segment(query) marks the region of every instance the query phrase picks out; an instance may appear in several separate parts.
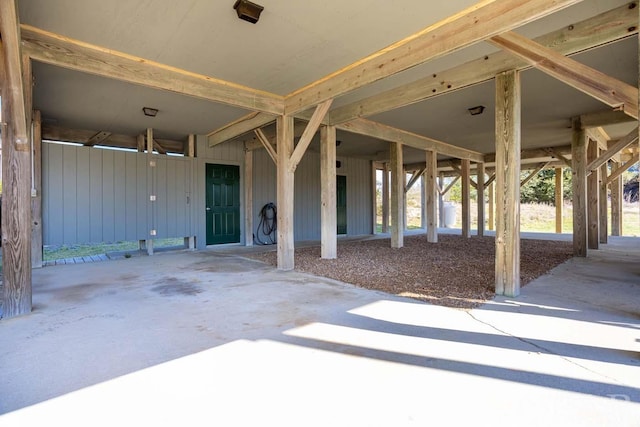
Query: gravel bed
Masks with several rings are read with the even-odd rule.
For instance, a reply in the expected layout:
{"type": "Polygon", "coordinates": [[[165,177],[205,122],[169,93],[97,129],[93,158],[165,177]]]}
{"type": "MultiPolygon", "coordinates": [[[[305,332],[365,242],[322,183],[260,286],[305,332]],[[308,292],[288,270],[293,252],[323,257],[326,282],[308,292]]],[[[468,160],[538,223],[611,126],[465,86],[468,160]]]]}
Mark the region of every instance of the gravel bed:
{"type": "MultiPolygon", "coordinates": [[[[467,309],[475,307],[494,297],[494,269],[495,241],[493,237],[474,237],[466,239],[459,236],[440,235],[438,244],[427,243],[426,235],[405,236],[403,249],[390,249],[390,239],[385,239],[340,243],[338,247],[338,258],[334,260],[321,260],[319,247],[295,249],[296,270],[343,281],[361,287],[417,299],[444,306],[467,309]]],[[[572,244],[568,242],[534,240],[522,239],[521,244],[521,287],[572,257],[572,244]]],[[[276,252],[267,252],[250,256],[276,266],[276,252]]]]}

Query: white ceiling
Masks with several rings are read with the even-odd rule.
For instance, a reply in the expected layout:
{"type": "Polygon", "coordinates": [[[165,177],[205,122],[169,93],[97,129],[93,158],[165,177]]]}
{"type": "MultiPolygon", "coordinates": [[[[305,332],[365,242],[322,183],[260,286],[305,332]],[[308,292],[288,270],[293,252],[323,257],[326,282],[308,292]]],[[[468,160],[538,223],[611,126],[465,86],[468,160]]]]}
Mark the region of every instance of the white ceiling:
{"type": "MultiPolygon", "coordinates": [[[[364,57],[427,26],[474,4],[472,0],[439,1],[407,0],[396,2],[385,0],[327,0],[320,2],[280,0],[258,0],[265,8],[258,24],[254,25],[238,19],[232,7],[235,0],[83,0],[18,0],[21,22],[80,40],[243,85],[284,95],[364,57]]],[[[108,131],[134,135],[152,126],[160,138],[182,139],[189,133],[205,134],[245,114],[245,110],[36,63],[33,68],[36,79],[34,104],[49,122],[68,127],[108,131]],[[140,109],[144,106],[157,108],[161,111],[155,119],[146,118],[140,109]]],[[[493,152],[493,83],[487,83],[372,117],[376,121],[486,153],[493,152]],[[482,104],[488,108],[482,116],[471,117],[465,109],[482,104]]],[[[568,121],[571,116],[606,109],[604,105],[532,69],[523,73],[523,147],[562,145],[570,143],[568,121]]],[[[353,92],[335,101],[335,107],[451,67],[494,51],[491,45],[480,43],[353,92]]],[[[637,38],[632,39],[576,56],[577,60],[636,86],[638,81],[637,38]]],[[[619,0],[586,0],[581,3],[519,29],[526,36],[535,37],[627,3],[619,0]]],[[[370,158],[387,146],[369,138],[340,133],[342,153],[358,153],[370,158]]]]}

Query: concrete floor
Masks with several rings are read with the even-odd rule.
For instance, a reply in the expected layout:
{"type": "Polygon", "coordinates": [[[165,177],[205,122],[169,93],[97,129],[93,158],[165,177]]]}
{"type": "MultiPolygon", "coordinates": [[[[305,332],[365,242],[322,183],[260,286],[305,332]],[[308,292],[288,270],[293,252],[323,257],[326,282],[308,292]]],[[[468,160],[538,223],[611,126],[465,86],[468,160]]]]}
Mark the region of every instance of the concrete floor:
{"type": "Polygon", "coordinates": [[[438,307],[295,272],[282,273],[262,264],[216,250],[174,253],[97,263],[53,266],[34,271],[34,313],[25,317],[0,320],[0,426],[67,425],[71,426],[158,425],[273,425],[286,426],[369,425],[393,426],[434,424],[640,426],[640,246],[637,239],[617,239],[585,259],[573,259],[525,287],[518,299],[500,298],[471,312],[438,307]]]}

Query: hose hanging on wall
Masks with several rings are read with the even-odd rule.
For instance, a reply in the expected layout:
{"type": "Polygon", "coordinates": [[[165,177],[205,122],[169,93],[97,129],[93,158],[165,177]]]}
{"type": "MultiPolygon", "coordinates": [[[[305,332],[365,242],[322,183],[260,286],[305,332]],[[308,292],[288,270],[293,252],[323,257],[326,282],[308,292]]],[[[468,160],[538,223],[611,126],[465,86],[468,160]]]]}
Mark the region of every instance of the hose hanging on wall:
{"type": "Polygon", "coordinates": [[[277,211],[275,203],[267,203],[260,209],[259,216],[260,220],[257,228],[255,237],[257,242],[263,245],[271,245],[276,243],[277,219],[277,211]],[[261,233],[265,240],[265,241],[260,239],[261,233]]]}

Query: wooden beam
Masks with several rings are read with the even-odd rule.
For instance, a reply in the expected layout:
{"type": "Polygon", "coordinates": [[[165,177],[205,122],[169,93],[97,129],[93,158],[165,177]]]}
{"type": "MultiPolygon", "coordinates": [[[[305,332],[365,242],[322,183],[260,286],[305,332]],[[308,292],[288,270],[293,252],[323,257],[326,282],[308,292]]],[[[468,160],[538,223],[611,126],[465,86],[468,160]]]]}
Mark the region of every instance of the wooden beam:
{"type": "Polygon", "coordinates": [[[640,160],[640,153],[636,151],[636,153],[632,155],[630,159],[626,162],[619,168],[612,172],[607,179],[607,184],[610,184],[636,163],[640,160]]]}
{"type": "Polygon", "coordinates": [[[466,238],[470,238],[470,161],[467,159],[461,159],[461,178],[462,186],[461,190],[462,204],[462,228],[461,226],[462,237],[466,238]]]}
{"type": "MultiPolygon", "coordinates": [[[[9,318],[30,313],[32,308],[32,288],[31,247],[32,226],[31,209],[32,205],[31,194],[31,157],[29,140],[19,140],[27,135],[18,136],[17,132],[27,132],[24,121],[24,115],[16,121],[16,113],[12,112],[14,100],[24,108],[24,98],[15,96],[12,85],[19,84],[9,78],[7,68],[13,65],[4,57],[10,53],[6,48],[5,32],[2,32],[3,41],[0,45],[0,83],[2,102],[2,118],[11,118],[11,120],[0,124],[2,139],[2,181],[3,187],[1,228],[2,234],[3,318],[9,318]],[[23,128],[15,132],[14,127],[23,128]]],[[[4,16],[9,2],[1,0],[3,7],[0,11],[4,16]]],[[[6,29],[6,18],[2,16],[2,29],[6,29]]],[[[15,6],[11,0],[9,10],[15,6]]]]}
{"type": "MultiPolygon", "coordinates": [[[[494,216],[495,208],[495,204],[494,200],[495,196],[495,184],[492,180],[488,187],[488,230],[493,231],[495,227],[495,220],[494,216]]],[[[493,177],[495,180],[495,173],[493,177]]]]}
{"type": "Polygon", "coordinates": [[[556,148],[549,148],[547,149],[550,155],[556,158],[561,161],[567,166],[570,168],[572,167],[572,162],[561,152],[556,148]]]}
{"type": "Polygon", "coordinates": [[[43,244],[42,203],[42,149],[41,126],[41,114],[39,110],[33,112],[33,131],[32,135],[33,141],[33,160],[32,164],[33,170],[33,176],[31,206],[32,218],[31,243],[31,260],[32,268],[41,268],[43,265],[43,244]]]}
{"type": "Polygon", "coordinates": [[[440,194],[443,196],[447,194],[450,189],[455,185],[458,180],[460,180],[460,175],[458,175],[448,184],[440,194]]]}
{"type": "Polygon", "coordinates": [[[321,193],[321,259],[333,259],[337,258],[337,227],[336,164],[336,130],[334,126],[323,126],[321,129],[320,153],[321,193]]]}
{"type": "Polygon", "coordinates": [[[599,195],[599,244],[608,244],[608,188],[607,184],[608,166],[605,162],[600,168],[598,187],[599,195]]]}
{"type": "Polygon", "coordinates": [[[72,39],[61,35],[23,24],[21,27],[24,50],[32,59],[61,67],[158,89],[187,95],[206,100],[225,104],[250,110],[280,115],[284,110],[284,98],[274,94],[184,70],[124,53],[72,39]]]}
{"type": "Polygon", "coordinates": [[[564,192],[563,167],[559,167],[555,169],[555,185],[554,189],[555,201],[555,233],[562,233],[563,229],[563,224],[564,192]]]}
{"type": "Polygon", "coordinates": [[[411,147],[423,150],[436,151],[441,154],[462,159],[465,158],[477,162],[483,161],[483,156],[481,153],[459,147],[430,138],[395,128],[379,123],[365,119],[358,119],[338,125],[338,129],[390,142],[396,142],[411,147]]]}
{"type": "Polygon", "coordinates": [[[579,117],[580,122],[585,129],[622,123],[625,123],[636,120],[620,110],[607,110],[593,113],[584,114],[579,117]]]}
{"type": "Polygon", "coordinates": [[[437,173],[437,153],[433,151],[426,151],[426,157],[425,184],[423,190],[426,207],[425,211],[426,215],[426,223],[427,241],[431,243],[436,243],[438,240],[437,213],[438,206],[437,173]]]}
{"type": "Polygon", "coordinates": [[[574,256],[579,257],[586,257],[588,252],[587,237],[587,188],[586,181],[587,177],[586,172],[588,139],[579,119],[574,119],[572,123],[573,130],[572,147],[572,195],[573,217],[573,240],[574,256]]]}
{"type": "Polygon", "coordinates": [[[385,162],[383,169],[382,194],[382,233],[389,233],[390,202],[389,169],[389,164],[385,162]]]}
{"type": "Polygon", "coordinates": [[[92,147],[93,146],[101,144],[101,143],[109,138],[112,134],[111,132],[103,131],[99,131],[89,138],[84,144],[86,146],[92,147]]]}
{"type": "Polygon", "coordinates": [[[378,218],[377,213],[378,206],[377,179],[378,162],[371,161],[371,193],[372,201],[371,199],[372,227],[371,234],[373,235],[377,234],[377,222],[378,218]]]}
{"type": "Polygon", "coordinates": [[[532,179],[542,170],[548,165],[548,162],[544,163],[541,163],[532,170],[527,177],[520,182],[521,187],[525,185],[532,179]]]}
{"type": "Polygon", "coordinates": [[[476,187],[477,197],[477,236],[484,236],[485,226],[485,205],[484,201],[485,185],[485,172],[484,163],[477,163],[477,183],[476,187]]]}
{"type": "Polygon", "coordinates": [[[294,142],[294,118],[290,116],[279,116],[276,121],[277,131],[277,143],[278,147],[277,154],[277,196],[278,218],[277,263],[277,269],[286,271],[294,269],[294,174],[288,166],[289,161],[293,152],[294,142]]]}
{"type": "Polygon", "coordinates": [[[326,100],[340,96],[371,83],[494,36],[516,28],[522,25],[553,13],[578,2],[578,0],[505,0],[481,2],[369,56],[294,92],[287,96],[285,102],[285,114],[294,114],[326,100]]]}
{"type": "Polygon", "coordinates": [[[244,153],[244,226],[245,246],[253,246],[254,242],[253,233],[253,151],[245,150],[244,153]]]}
{"type": "MultiPolygon", "coordinates": [[[[620,175],[616,179],[612,180],[610,185],[611,197],[611,236],[618,236],[622,235],[622,214],[623,210],[622,208],[623,192],[622,179],[620,175]]],[[[617,169],[622,167],[621,163],[615,162],[614,164],[618,167],[611,170],[613,174],[617,169]]]]}
{"type": "Polygon", "coordinates": [[[638,119],[638,89],[624,82],[620,81],[605,74],[556,52],[514,32],[507,32],[494,37],[488,40],[493,44],[512,53],[527,61],[533,66],[543,72],[558,79],[576,89],[595,98],[612,107],[621,108],[628,116],[638,119]]]}
{"type": "Polygon", "coordinates": [[[485,181],[484,186],[487,187],[491,185],[492,185],[495,180],[496,176],[495,171],[487,181],[485,181]]]}
{"type": "Polygon", "coordinates": [[[146,133],[147,167],[147,177],[148,187],[150,190],[147,203],[148,209],[147,213],[148,217],[149,230],[145,244],[148,256],[152,256],[154,253],[154,241],[153,237],[157,235],[156,223],[155,219],[157,210],[157,187],[157,167],[153,158],[154,141],[152,128],[147,128],[146,133]]]}
{"type": "Polygon", "coordinates": [[[265,113],[252,112],[222,127],[211,132],[207,135],[209,147],[212,147],[219,144],[233,139],[244,134],[260,128],[274,122],[276,118],[274,115],[265,113]]]}
{"type": "Polygon", "coordinates": [[[495,286],[496,294],[514,297],[520,294],[520,218],[519,214],[520,188],[521,114],[520,75],[518,71],[507,71],[496,76],[495,86],[496,90],[496,204],[496,235],[495,286]]]}
{"type": "Polygon", "coordinates": [[[390,149],[391,188],[391,248],[403,248],[404,216],[404,209],[403,207],[404,193],[403,189],[404,185],[403,150],[402,144],[395,142],[390,142],[390,149]]]}
{"type": "Polygon", "coordinates": [[[31,122],[27,122],[28,113],[25,103],[25,83],[22,68],[21,35],[15,0],[1,0],[0,5],[0,30],[2,41],[4,67],[6,91],[3,98],[11,103],[11,108],[8,115],[3,115],[3,121],[10,121],[13,131],[14,143],[18,151],[30,151],[29,129],[31,122]]]}
{"type": "Polygon", "coordinates": [[[634,128],[632,131],[616,142],[596,159],[590,162],[587,166],[587,174],[599,168],[604,164],[610,160],[618,153],[630,145],[638,142],[638,129],[634,128]]]}
{"type": "Polygon", "coordinates": [[[420,170],[413,172],[412,176],[407,184],[406,189],[405,187],[405,192],[409,191],[421,177],[422,177],[426,170],[426,166],[425,168],[421,168],[420,170]]]}
{"type": "Polygon", "coordinates": [[[277,155],[276,151],[264,133],[261,129],[255,129],[254,132],[259,141],[260,141],[273,161],[277,168],[279,159],[277,155]]]}
{"type": "Polygon", "coordinates": [[[167,154],[167,150],[156,140],[154,138],[153,142],[153,146],[155,150],[156,151],[160,154],[162,155],[166,155],[167,154]]]}
{"type": "MultiPolygon", "coordinates": [[[[491,80],[500,72],[509,69],[525,70],[531,65],[505,52],[500,51],[450,69],[441,71],[420,80],[391,89],[381,93],[337,108],[331,111],[330,120],[332,124],[338,124],[360,117],[365,117],[391,110],[437,96],[491,80]]],[[[569,55],[584,51],[637,33],[638,19],[637,10],[624,5],[583,21],[572,24],[535,39],[539,44],[553,49],[563,55],[569,55]]]]}
{"type": "MultiPolygon", "coordinates": [[[[192,134],[189,134],[185,146],[184,155],[189,158],[193,159],[196,155],[196,135],[192,134]]],[[[184,238],[185,247],[190,250],[196,250],[196,235],[191,235],[184,238]]],[[[253,241],[253,236],[251,232],[252,226],[252,219],[250,214],[249,223],[247,223],[247,219],[245,217],[245,239],[247,235],[246,234],[247,226],[250,231],[249,235],[251,244],[253,241]]],[[[247,201],[247,195],[245,192],[245,202],[248,206],[245,210],[251,212],[252,208],[251,203],[252,205],[252,194],[250,194],[250,200],[247,201]]],[[[190,190],[187,196],[187,204],[193,205],[193,195],[190,190]]],[[[195,223],[193,217],[195,213],[195,209],[191,209],[190,215],[192,219],[193,223],[195,223]]],[[[245,160],[245,178],[247,175],[246,159],[245,160]]],[[[252,186],[249,184],[249,191],[252,192],[252,186]]],[[[192,170],[195,169],[194,162],[192,162],[192,170]]],[[[193,233],[193,228],[189,230],[193,233]]],[[[248,243],[246,239],[244,243],[248,243]]]]}
{"type": "Polygon", "coordinates": [[[311,142],[313,137],[317,131],[332,103],[332,99],[330,99],[317,106],[300,139],[295,149],[289,162],[289,168],[294,172],[311,142]]]}
{"type": "MultiPolygon", "coordinates": [[[[587,236],[589,249],[599,249],[599,171],[597,170],[587,177],[587,193],[588,207],[587,212],[588,232],[587,236]]],[[[591,162],[596,159],[597,159],[599,150],[597,141],[593,140],[590,140],[587,150],[587,162],[591,162]]]]}

